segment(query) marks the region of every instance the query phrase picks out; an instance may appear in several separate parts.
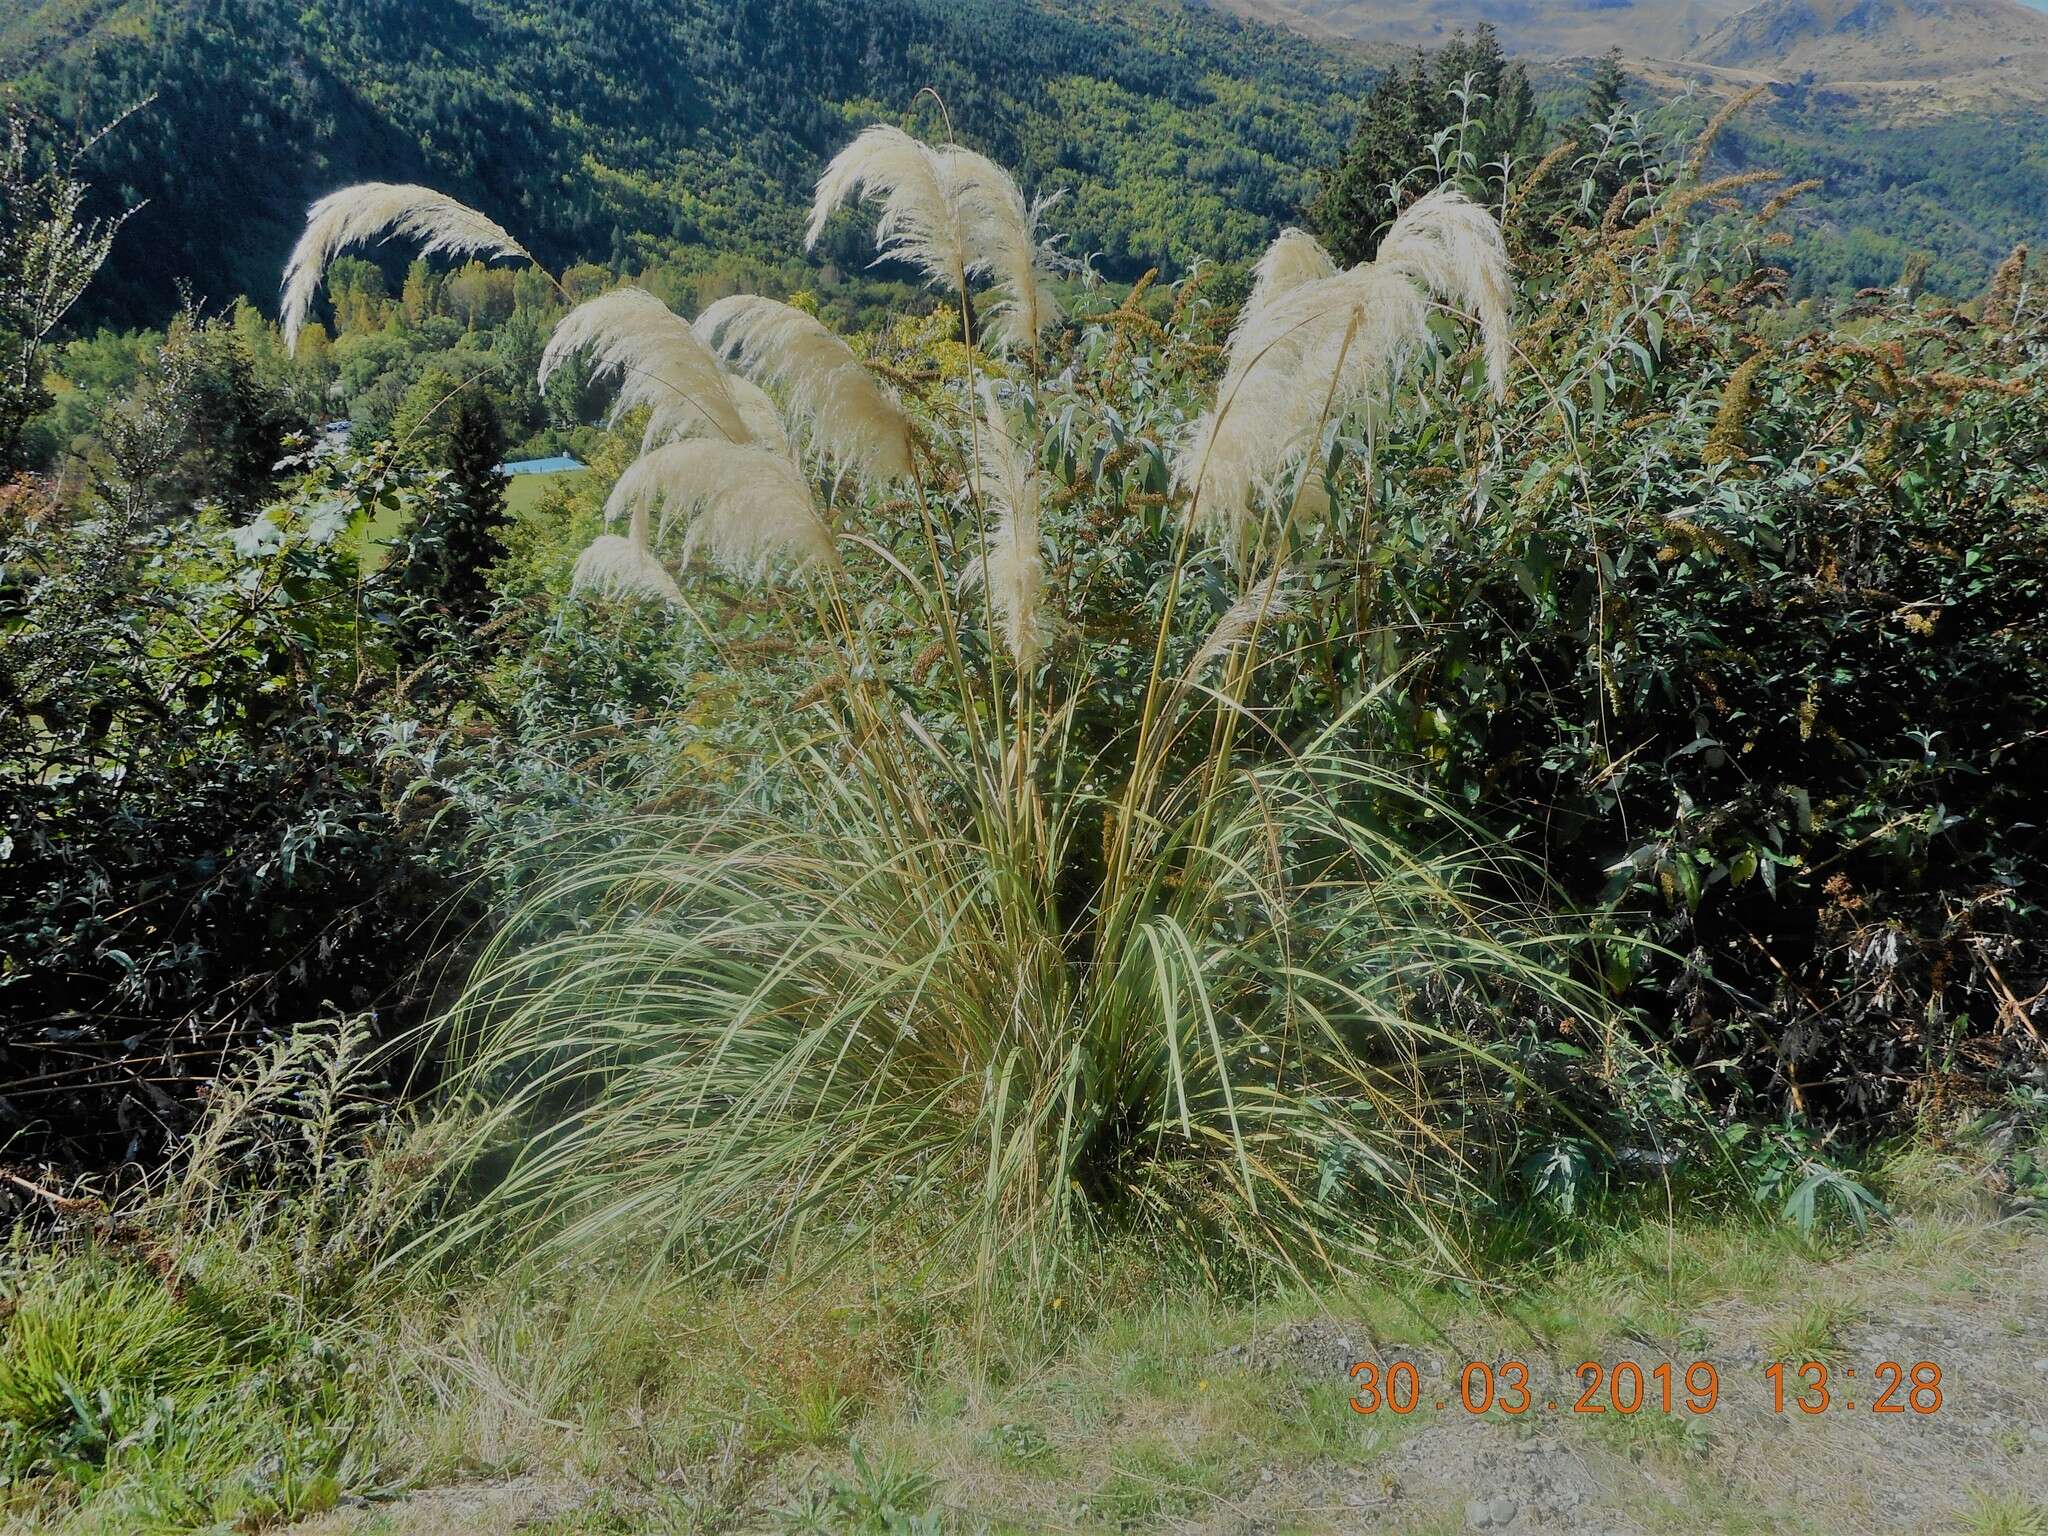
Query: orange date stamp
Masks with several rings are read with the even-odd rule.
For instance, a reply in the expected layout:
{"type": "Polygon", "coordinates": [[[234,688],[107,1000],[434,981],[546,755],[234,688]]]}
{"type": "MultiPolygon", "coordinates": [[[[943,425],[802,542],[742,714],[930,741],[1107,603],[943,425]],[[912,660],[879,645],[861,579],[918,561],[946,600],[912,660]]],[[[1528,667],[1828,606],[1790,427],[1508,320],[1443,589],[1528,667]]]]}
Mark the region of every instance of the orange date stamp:
{"type": "MultiPolygon", "coordinates": [[[[1571,1388],[1540,1394],[1526,1362],[1511,1359],[1501,1362],[1467,1361],[1457,1373],[1455,1391],[1447,1387],[1441,1396],[1425,1392],[1420,1369],[1410,1361],[1356,1362],[1348,1369],[1353,1391],[1349,1404],[1354,1413],[1405,1416],[1428,1404],[1436,1411],[1459,1409],[1474,1416],[1497,1412],[1512,1416],[1534,1413],[1706,1415],[1721,1407],[1723,1383],[1720,1370],[1709,1361],[1664,1362],[1647,1368],[1633,1361],[1583,1362],[1571,1372],[1571,1388]]],[[[1756,1383],[1773,1414],[1857,1413],[1933,1415],[1943,1403],[1941,1366],[1928,1360],[1906,1363],[1886,1360],[1864,1370],[1831,1367],[1819,1361],[1775,1362],[1763,1368],[1756,1383]]]]}

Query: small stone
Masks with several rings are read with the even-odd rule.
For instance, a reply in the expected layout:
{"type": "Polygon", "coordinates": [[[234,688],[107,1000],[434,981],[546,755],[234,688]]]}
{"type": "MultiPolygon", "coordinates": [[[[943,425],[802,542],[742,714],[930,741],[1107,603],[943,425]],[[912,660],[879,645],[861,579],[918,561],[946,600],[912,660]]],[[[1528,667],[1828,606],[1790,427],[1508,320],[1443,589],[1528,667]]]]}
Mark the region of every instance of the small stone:
{"type": "Polygon", "coordinates": [[[1275,1473],[1271,1467],[1261,1467],[1258,1481],[1263,1485],[1272,1483],[1275,1479],[1275,1473]]]}
{"type": "Polygon", "coordinates": [[[2048,1357],[2033,1360],[2033,1365],[2034,1369],[2041,1372],[2048,1373],[2048,1357]]]}
{"type": "Polygon", "coordinates": [[[1473,1530],[1487,1530],[1492,1524],[1491,1501],[1484,1499],[1474,1499],[1467,1501],[1465,1508],[1466,1525],[1473,1530]]]}
{"type": "Polygon", "coordinates": [[[1489,1512],[1492,1524],[1496,1526],[1505,1526],[1513,1521],[1517,1512],[1517,1503],[1507,1496],[1496,1496],[1489,1502],[1489,1512]]]}

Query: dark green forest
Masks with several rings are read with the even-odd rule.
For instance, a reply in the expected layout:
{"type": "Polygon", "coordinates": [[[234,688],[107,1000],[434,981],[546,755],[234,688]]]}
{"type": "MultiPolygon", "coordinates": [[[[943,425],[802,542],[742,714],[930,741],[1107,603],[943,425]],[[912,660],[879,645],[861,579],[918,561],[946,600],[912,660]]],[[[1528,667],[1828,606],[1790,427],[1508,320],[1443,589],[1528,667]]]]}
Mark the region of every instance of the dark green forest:
{"type": "MultiPolygon", "coordinates": [[[[1114,6],[1099,0],[627,0],[477,0],[420,7],[409,0],[146,0],[146,4],[39,4],[0,32],[0,73],[21,103],[66,126],[94,126],[123,105],[155,99],[100,148],[93,169],[107,196],[146,206],[92,297],[93,313],[118,324],[160,323],[183,276],[216,302],[270,293],[309,200],[354,179],[419,180],[443,186],[534,235],[543,258],[631,267],[692,251],[699,260],[784,259],[797,247],[802,202],[831,148],[866,120],[900,115],[929,86],[962,133],[1017,168],[1027,189],[1068,189],[1060,219],[1074,252],[1125,278],[1154,263],[1247,257],[1306,203],[1349,126],[1343,103],[1365,85],[1365,71],[1301,42],[1168,0],[1114,6]]],[[[870,261],[849,229],[828,242],[826,260],[851,271],[870,261]]],[[[927,96],[918,107],[932,124],[943,110],[927,96]]]]}
{"type": "MultiPolygon", "coordinates": [[[[1151,266],[1249,258],[1280,225],[1300,219],[1338,167],[1379,71],[1365,61],[1180,0],[567,0],[470,0],[425,6],[387,0],[34,0],[0,27],[0,91],[61,138],[92,130],[129,105],[149,103],[98,148],[91,168],[106,207],[146,204],[89,300],[85,318],[126,326],[161,323],[182,278],[218,305],[244,293],[265,301],[306,203],[354,179],[419,180],[446,187],[535,235],[538,253],[559,265],[781,267],[790,259],[803,195],[835,142],[875,117],[951,118],[958,132],[1017,169],[1027,190],[1064,192],[1060,223],[1072,255],[1123,281],[1151,266]]],[[[1766,166],[1827,185],[1789,225],[1792,294],[1844,293],[1893,281],[1914,262],[1936,292],[1973,292],[2012,244],[2048,234],[2048,122],[2027,113],[1883,123],[1826,90],[1786,88],[1718,142],[1719,169],[1766,166]]],[[[1534,70],[1521,104],[1541,116],[1511,149],[1539,155],[1579,113],[1593,65],[1534,70]]],[[[1713,100],[1659,101],[1632,87],[1631,101],[1677,131],[1705,120],[1713,100]]],[[[866,265],[849,231],[837,231],[824,252],[830,279],[866,265]]],[[[1376,169],[1424,146],[1403,139],[1378,151],[1376,169]]]]}

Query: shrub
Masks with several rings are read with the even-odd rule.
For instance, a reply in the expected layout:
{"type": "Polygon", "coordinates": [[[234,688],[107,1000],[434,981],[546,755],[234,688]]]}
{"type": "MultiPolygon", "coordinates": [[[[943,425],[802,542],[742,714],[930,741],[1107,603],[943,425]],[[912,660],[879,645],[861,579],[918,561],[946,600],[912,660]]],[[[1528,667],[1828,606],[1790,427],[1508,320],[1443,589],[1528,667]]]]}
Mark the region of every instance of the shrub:
{"type": "Polygon", "coordinates": [[[289,497],[247,522],[162,508],[139,476],[84,517],[18,493],[0,535],[0,691],[0,790],[6,813],[0,842],[1,1074],[8,1084],[0,1115],[14,1152],[102,1165],[155,1155],[233,1053],[337,1008],[380,1012],[386,1027],[417,1017],[431,992],[419,968],[462,923],[452,879],[422,861],[420,844],[385,811],[376,711],[389,610],[362,578],[350,542],[371,509],[446,496],[441,483],[415,481],[377,461],[299,456],[289,497]]]}
{"type": "Polygon", "coordinates": [[[1498,468],[1473,470],[1468,422],[1449,413],[1387,447],[1373,488],[1384,514],[1370,565],[1376,611],[1392,615],[1382,666],[1393,680],[1373,719],[1381,748],[1429,765],[1439,793],[1486,816],[1629,944],[1608,956],[1608,983],[1679,1047],[1727,1107],[1867,1136],[1888,1130],[1901,1110],[2039,1063],[2044,985],[2043,833],[2033,786],[2048,776],[2048,656],[2035,618],[2048,586],[2048,468],[2041,335],[1984,332],[1957,311],[1885,296],[1864,303],[1841,330],[1756,334],[1777,291],[1768,235],[1747,217],[1679,246],[1662,205],[1637,205],[1612,230],[1569,235],[1562,265],[1532,292],[1525,345],[1546,370],[1499,422],[1498,468]]]}

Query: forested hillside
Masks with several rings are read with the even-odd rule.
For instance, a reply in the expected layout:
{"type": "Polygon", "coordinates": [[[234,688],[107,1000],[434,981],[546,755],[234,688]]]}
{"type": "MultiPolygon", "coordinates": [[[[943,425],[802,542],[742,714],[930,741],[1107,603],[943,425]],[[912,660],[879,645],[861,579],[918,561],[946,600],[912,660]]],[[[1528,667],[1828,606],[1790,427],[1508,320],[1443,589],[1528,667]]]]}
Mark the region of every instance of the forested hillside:
{"type": "MultiPolygon", "coordinates": [[[[161,321],[183,276],[214,300],[268,294],[309,199],[363,177],[430,180],[533,232],[543,257],[624,265],[691,252],[781,258],[796,247],[801,203],[831,148],[865,120],[903,113],[925,86],[937,91],[961,133],[1016,165],[1030,191],[1067,190],[1058,225],[1109,274],[1133,276],[1152,262],[1245,257],[1306,202],[1343,141],[1363,68],[1295,38],[1171,0],[565,0],[30,0],[26,14],[0,24],[0,78],[19,102],[69,126],[91,126],[154,93],[155,101],[98,149],[92,169],[108,192],[147,202],[92,298],[95,314],[125,324],[161,321]]],[[[849,269],[869,260],[846,235],[826,253],[849,269]]]]}

